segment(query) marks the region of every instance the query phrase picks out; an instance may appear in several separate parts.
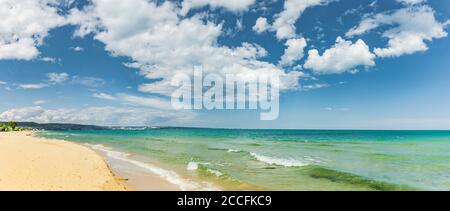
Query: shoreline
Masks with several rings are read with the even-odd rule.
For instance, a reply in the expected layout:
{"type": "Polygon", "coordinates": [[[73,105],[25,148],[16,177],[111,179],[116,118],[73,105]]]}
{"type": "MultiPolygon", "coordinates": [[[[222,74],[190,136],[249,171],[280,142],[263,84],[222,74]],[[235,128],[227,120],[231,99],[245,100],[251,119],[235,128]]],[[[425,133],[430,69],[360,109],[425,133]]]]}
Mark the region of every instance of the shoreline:
{"type": "Polygon", "coordinates": [[[171,183],[159,175],[155,173],[150,172],[135,164],[129,162],[130,160],[136,162],[140,162],[129,157],[131,156],[121,152],[115,151],[111,151],[107,148],[103,146],[94,146],[86,144],[88,148],[94,151],[102,157],[114,173],[121,178],[126,178],[127,183],[127,187],[132,191],[181,191],[182,189],[178,186],[171,183]],[[115,154],[111,157],[110,153],[115,154]]]}
{"type": "Polygon", "coordinates": [[[35,132],[26,131],[24,132],[14,132],[0,133],[0,190],[19,191],[25,190],[28,191],[126,191],[131,189],[125,180],[116,175],[102,156],[90,148],[69,141],[40,138],[36,136],[35,132]]]}
{"type": "MultiPolygon", "coordinates": [[[[227,190],[301,190],[305,191],[316,190],[327,190],[331,191],[340,190],[376,191],[423,190],[422,186],[393,181],[376,179],[319,165],[310,162],[321,162],[321,157],[314,159],[310,157],[306,163],[299,159],[295,160],[284,157],[274,156],[263,152],[255,153],[250,149],[232,150],[226,146],[219,148],[204,148],[211,154],[224,156],[233,159],[245,160],[249,166],[253,167],[255,172],[268,173],[275,173],[279,175],[288,175],[285,171],[295,172],[295,188],[274,184],[270,187],[249,182],[233,175],[223,174],[222,168],[216,172],[215,165],[221,165],[220,161],[214,161],[214,156],[212,159],[200,158],[192,159],[193,155],[189,155],[190,159],[175,163],[166,163],[159,159],[146,154],[128,147],[146,139],[140,136],[126,137],[119,136],[115,132],[111,135],[102,132],[98,133],[104,138],[97,139],[89,133],[86,135],[74,133],[45,133],[33,133],[38,139],[51,139],[65,141],[87,148],[100,156],[114,174],[118,176],[121,181],[127,183],[127,190],[138,191],[177,191],[210,190],[214,191],[227,190]]],[[[153,147],[158,148],[158,143],[152,143],[153,147]]],[[[329,147],[324,145],[319,147],[329,147]]]]}

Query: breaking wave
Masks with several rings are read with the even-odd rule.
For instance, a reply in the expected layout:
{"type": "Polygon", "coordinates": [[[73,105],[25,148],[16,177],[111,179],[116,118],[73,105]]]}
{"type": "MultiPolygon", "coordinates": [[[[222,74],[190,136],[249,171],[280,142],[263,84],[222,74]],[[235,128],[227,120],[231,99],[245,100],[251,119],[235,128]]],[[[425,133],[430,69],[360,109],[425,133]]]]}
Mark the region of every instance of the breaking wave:
{"type": "Polygon", "coordinates": [[[293,159],[286,159],[282,158],[272,157],[261,155],[254,153],[250,153],[250,155],[254,158],[259,161],[270,165],[274,165],[288,167],[302,167],[310,165],[310,164],[306,162],[293,159]]]}
{"type": "Polygon", "coordinates": [[[214,187],[210,184],[205,184],[186,179],[183,178],[175,172],[157,167],[150,164],[135,160],[129,158],[130,155],[126,153],[115,151],[110,148],[106,147],[102,145],[92,145],[86,144],[90,147],[95,150],[102,152],[106,154],[108,158],[117,160],[122,161],[128,163],[145,170],[149,172],[157,175],[164,179],[170,183],[178,186],[181,190],[186,191],[194,190],[211,191],[219,190],[218,188],[214,187]]]}

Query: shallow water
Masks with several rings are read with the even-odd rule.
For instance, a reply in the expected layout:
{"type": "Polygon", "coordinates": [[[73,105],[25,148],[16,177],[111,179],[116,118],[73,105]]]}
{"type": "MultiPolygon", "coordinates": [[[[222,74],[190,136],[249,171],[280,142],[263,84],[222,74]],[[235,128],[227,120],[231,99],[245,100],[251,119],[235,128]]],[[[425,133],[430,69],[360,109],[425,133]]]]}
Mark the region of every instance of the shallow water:
{"type": "Polygon", "coordinates": [[[156,129],[154,130],[138,130],[72,131],[61,132],[49,131],[41,133],[44,137],[61,139],[89,144],[110,154],[129,161],[130,165],[135,165],[159,175],[170,182],[179,186],[186,190],[209,190],[213,189],[230,190],[411,190],[450,190],[450,131],[338,131],[316,130],[232,130],[210,129],[156,129]]]}

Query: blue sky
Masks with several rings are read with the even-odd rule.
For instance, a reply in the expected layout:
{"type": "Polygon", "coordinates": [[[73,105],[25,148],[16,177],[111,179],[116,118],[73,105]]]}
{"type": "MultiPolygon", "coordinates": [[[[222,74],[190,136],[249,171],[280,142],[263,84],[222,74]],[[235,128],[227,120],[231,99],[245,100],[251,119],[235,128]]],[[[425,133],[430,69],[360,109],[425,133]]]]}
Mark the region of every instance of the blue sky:
{"type": "Polygon", "coordinates": [[[0,0],[0,113],[0,120],[74,123],[108,125],[160,125],[237,128],[372,129],[450,129],[449,71],[450,41],[447,34],[450,16],[450,2],[435,0],[320,0],[256,1],[252,0],[230,1],[200,0],[160,1],[140,0],[39,0],[0,0]],[[259,121],[259,111],[174,111],[167,107],[172,88],[167,83],[174,74],[197,65],[204,66],[207,72],[224,74],[228,71],[269,71],[283,74],[280,116],[277,121],[259,121]]]}

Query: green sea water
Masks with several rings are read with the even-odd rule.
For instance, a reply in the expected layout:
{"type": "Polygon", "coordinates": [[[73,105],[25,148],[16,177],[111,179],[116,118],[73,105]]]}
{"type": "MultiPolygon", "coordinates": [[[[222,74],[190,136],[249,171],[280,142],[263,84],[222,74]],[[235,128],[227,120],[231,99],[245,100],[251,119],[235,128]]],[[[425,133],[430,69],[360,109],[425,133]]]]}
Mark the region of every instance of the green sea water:
{"type": "Polygon", "coordinates": [[[42,131],[41,136],[77,142],[108,152],[108,156],[125,161],[130,164],[159,175],[170,182],[179,186],[184,190],[206,190],[210,189],[231,190],[435,190],[450,190],[450,131],[345,131],[311,130],[236,130],[214,129],[171,129],[133,130],[74,131],[42,131]]]}

